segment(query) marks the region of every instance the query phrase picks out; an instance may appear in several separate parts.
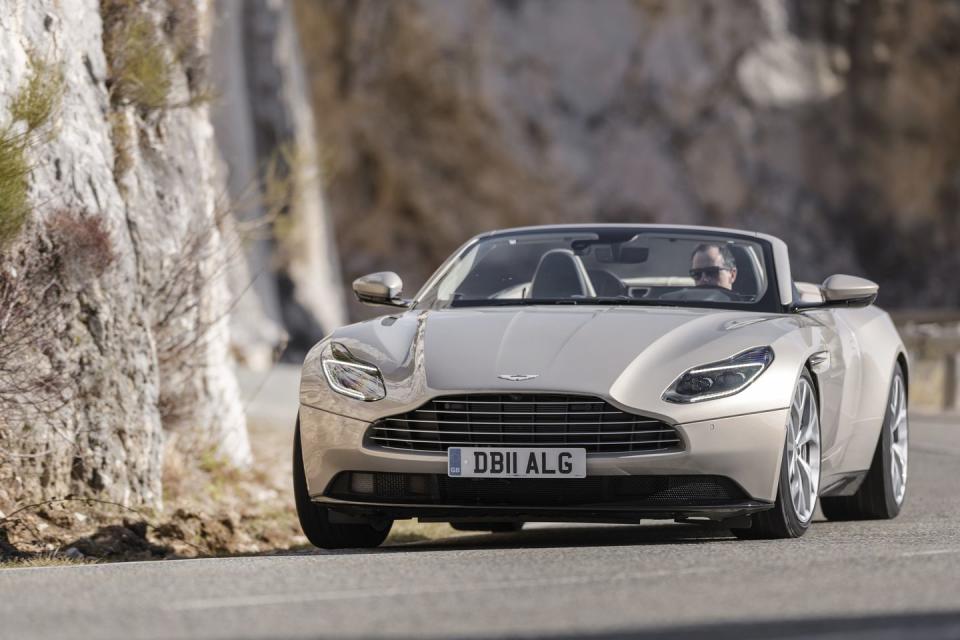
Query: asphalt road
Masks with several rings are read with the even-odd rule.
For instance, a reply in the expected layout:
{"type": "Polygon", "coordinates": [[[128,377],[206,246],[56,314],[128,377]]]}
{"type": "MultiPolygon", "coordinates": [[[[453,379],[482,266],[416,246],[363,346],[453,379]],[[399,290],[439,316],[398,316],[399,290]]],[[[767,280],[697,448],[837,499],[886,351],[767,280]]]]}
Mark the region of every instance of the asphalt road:
{"type": "Polygon", "coordinates": [[[723,531],[707,531],[686,525],[539,528],[514,534],[480,535],[394,546],[370,552],[325,553],[0,571],[0,638],[145,638],[478,637],[501,636],[563,637],[864,638],[960,638],[960,419],[914,417],[911,434],[911,473],[907,506],[896,521],[841,523],[817,522],[802,540],[739,542],[723,531]]]}

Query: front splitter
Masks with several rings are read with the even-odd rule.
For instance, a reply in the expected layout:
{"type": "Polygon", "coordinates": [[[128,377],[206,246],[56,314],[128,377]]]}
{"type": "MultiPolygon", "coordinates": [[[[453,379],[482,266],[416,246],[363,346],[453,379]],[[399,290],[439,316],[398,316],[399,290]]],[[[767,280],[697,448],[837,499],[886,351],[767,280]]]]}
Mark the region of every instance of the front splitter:
{"type": "Polygon", "coordinates": [[[566,507],[551,506],[545,507],[463,505],[409,505],[382,503],[354,503],[326,498],[315,503],[347,516],[367,520],[395,520],[416,518],[421,521],[482,520],[522,520],[528,522],[637,523],[645,519],[683,520],[697,518],[720,521],[746,516],[773,508],[774,504],[760,501],[750,501],[705,505],[662,505],[637,507],[625,504],[581,505],[566,507]]]}

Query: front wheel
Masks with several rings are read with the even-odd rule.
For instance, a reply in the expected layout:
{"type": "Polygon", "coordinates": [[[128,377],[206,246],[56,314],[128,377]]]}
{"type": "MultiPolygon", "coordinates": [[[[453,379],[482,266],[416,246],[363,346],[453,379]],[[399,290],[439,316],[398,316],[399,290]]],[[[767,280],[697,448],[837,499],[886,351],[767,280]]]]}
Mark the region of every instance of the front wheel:
{"type": "Polygon", "coordinates": [[[907,481],[908,435],[907,396],[902,369],[898,363],[894,372],[886,407],[884,421],[870,468],[865,479],[855,494],[851,496],[825,497],[821,499],[821,507],[825,516],[831,521],[877,519],[891,519],[898,515],[904,502],[907,481]]]}
{"type": "Polygon", "coordinates": [[[386,538],[392,526],[392,521],[376,524],[346,524],[330,522],[328,509],[313,502],[310,498],[305,477],[300,434],[300,424],[298,418],[295,431],[293,453],[293,476],[295,500],[299,521],[304,534],[314,546],[326,549],[353,548],[371,548],[379,546],[386,538]]]}
{"type": "Polygon", "coordinates": [[[744,529],[731,529],[736,536],[745,539],[765,539],[794,538],[802,536],[809,527],[816,506],[819,489],[821,461],[821,440],[818,403],[812,379],[808,371],[804,369],[796,387],[788,416],[785,445],[783,449],[777,496],[774,508],[751,516],[752,527],[744,529]]]}

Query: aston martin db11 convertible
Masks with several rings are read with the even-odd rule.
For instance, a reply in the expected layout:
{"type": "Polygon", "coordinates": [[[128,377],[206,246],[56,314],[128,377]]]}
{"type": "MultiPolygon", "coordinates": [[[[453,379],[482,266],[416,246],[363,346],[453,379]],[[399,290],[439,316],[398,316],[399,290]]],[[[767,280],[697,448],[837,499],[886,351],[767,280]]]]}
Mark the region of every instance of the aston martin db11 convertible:
{"type": "Polygon", "coordinates": [[[394,307],[394,313],[340,328],[314,346],[303,364],[293,460],[296,502],[304,534],[318,547],[373,547],[383,542],[396,519],[447,522],[462,530],[513,531],[530,521],[636,522],[647,518],[712,523],[745,538],[793,538],[807,531],[818,503],[827,519],[875,519],[896,517],[905,499],[908,454],[908,363],[904,346],[888,314],[874,305],[879,286],[857,276],[833,275],[819,285],[793,281],[786,243],[771,235],[717,228],[649,225],[574,225],[509,229],[476,236],[456,251],[412,299],[403,299],[401,278],[389,271],[358,278],[352,288],[362,302],[394,307]]]}

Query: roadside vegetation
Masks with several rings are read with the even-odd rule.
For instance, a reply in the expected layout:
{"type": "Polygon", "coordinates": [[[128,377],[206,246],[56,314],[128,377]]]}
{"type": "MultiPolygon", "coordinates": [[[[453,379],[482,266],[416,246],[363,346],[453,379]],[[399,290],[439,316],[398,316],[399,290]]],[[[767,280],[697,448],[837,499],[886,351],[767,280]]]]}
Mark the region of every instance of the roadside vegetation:
{"type": "Polygon", "coordinates": [[[104,28],[104,50],[109,64],[110,76],[108,83],[113,106],[133,105],[145,113],[164,108],[168,105],[172,84],[172,67],[162,33],[146,10],[135,0],[102,0],[101,6],[104,28]]]}
{"type": "MultiPolygon", "coordinates": [[[[116,504],[86,499],[64,499],[40,503],[0,518],[0,569],[83,564],[102,562],[264,554],[311,553],[315,550],[302,535],[293,505],[289,458],[291,433],[271,424],[252,424],[251,437],[258,456],[252,468],[243,470],[225,463],[210,450],[200,455],[200,464],[181,455],[167,456],[164,467],[164,511],[160,513],[129,509],[116,504]]],[[[412,543],[466,534],[457,532],[444,523],[419,524],[413,521],[396,522],[386,545],[412,543]]]]}
{"type": "Polygon", "coordinates": [[[63,92],[63,78],[61,69],[56,65],[33,55],[30,59],[30,72],[26,80],[10,101],[6,121],[0,120],[0,195],[0,249],[9,244],[19,233],[27,221],[30,211],[29,197],[30,149],[43,141],[52,130],[51,126],[60,108],[63,92]]]}
{"type": "MultiPolygon", "coordinates": [[[[61,357],[89,334],[95,337],[103,320],[85,302],[85,287],[98,286],[118,257],[103,216],[44,202],[43,215],[31,216],[30,179],[32,150],[51,138],[62,105],[64,78],[60,65],[34,55],[20,89],[0,106],[0,407],[0,465],[15,461],[39,475],[51,455],[70,455],[79,470],[89,453],[70,427],[69,416],[57,422],[76,395],[90,392],[91,376],[75,358],[61,357]]],[[[166,449],[163,476],[163,511],[135,511],[116,503],[67,495],[30,504],[3,504],[0,514],[0,568],[71,565],[95,562],[288,552],[310,549],[297,524],[290,487],[289,438],[284,430],[253,426],[251,434],[258,457],[251,469],[236,469],[203,444],[184,441],[166,449]]],[[[222,278],[247,239],[266,233],[291,254],[300,235],[290,211],[300,189],[319,177],[291,144],[280,145],[261,171],[248,201],[225,203],[189,231],[156,290],[149,293],[157,359],[167,371],[167,389],[185,387],[175,375],[195,376],[195,353],[222,316],[192,318],[214,279],[222,278]],[[223,260],[202,273],[197,267],[219,242],[226,243],[223,260]],[[242,207],[255,207],[261,214],[250,223],[235,223],[232,215],[242,207]],[[181,331],[183,318],[190,319],[191,332],[181,331]]],[[[123,196],[125,177],[134,169],[145,133],[161,127],[168,110],[198,106],[211,99],[202,47],[198,45],[195,7],[186,0],[167,0],[165,13],[137,0],[101,0],[110,107],[107,114],[114,152],[114,176],[123,196]]],[[[410,542],[452,534],[448,526],[397,523],[389,541],[410,542]]],[[[177,425],[179,403],[160,398],[163,425],[177,425]]]]}
{"type": "Polygon", "coordinates": [[[133,167],[135,146],[139,134],[138,127],[171,109],[196,106],[210,102],[216,96],[208,79],[207,60],[200,45],[196,11],[187,0],[170,0],[167,14],[156,17],[145,4],[135,0],[101,0],[101,13],[103,21],[103,44],[109,72],[107,81],[112,111],[109,117],[115,160],[114,175],[123,189],[122,177],[133,167]],[[176,96],[176,75],[181,72],[185,75],[187,96],[176,96]]]}
{"type": "Polygon", "coordinates": [[[69,566],[78,566],[91,564],[95,564],[95,561],[84,558],[71,558],[63,555],[51,554],[40,554],[30,557],[18,558],[7,560],[0,560],[0,570],[7,569],[41,568],[69,566]]]}

